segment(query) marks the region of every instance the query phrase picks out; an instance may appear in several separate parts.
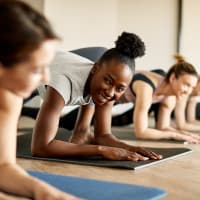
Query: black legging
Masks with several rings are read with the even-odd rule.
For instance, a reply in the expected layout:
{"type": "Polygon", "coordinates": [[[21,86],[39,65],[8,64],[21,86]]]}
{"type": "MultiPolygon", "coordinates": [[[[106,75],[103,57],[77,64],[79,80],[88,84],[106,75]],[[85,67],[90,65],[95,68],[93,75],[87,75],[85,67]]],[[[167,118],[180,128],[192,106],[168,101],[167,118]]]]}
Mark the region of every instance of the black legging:
{"type": "MultiPolygon", "coordinates": [[[[75,125],[76,120],[78,113],[78,108],[76,108],[76,109],[65,115],[60,118],[59,122],[59,126],[60,128],[64,128],[69,130],[73,130],[75,125]]],[[[22,110],[21,114],[22,116],[26,116],[30,117],[34,119],[36,119],[37,115],[39,111],[39,110],[40,109],[36,108],[23,107],[22,110]]]]}
{"type": "Polygon", "coordinates": [[[200,120],[200,102],[196,104],[196,119],[200,120]]]}
{"type": "MultiPolygon", "coordinates": [[[[120,115],[113,117],[112,118],[112,125],[117,126],[121,126],[128,125],[132,123],[133,123],[133,117],[134,107],[120,115]]],[[[148,112],[149,113],[153,112],[154,114],[154,115],[156,122],[158,118],[158,114],[160,103],[154,103],[156,104],[152,104],[148,112]]]]}

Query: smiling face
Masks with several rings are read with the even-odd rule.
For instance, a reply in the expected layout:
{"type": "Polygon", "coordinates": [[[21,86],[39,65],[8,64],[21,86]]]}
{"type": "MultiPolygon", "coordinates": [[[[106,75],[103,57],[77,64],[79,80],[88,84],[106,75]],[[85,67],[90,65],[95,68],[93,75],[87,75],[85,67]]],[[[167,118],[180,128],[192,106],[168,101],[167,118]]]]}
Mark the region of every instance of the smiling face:
{"type": "Polygon", "coordinates": [[[40,47],[36,50],[30,54],[29,58],[25,61],[17,64],[11,67],[7,67],[0,65],[0,86],[5,88],[9,90],[17,95],[22,97],[24,98],[28,97],[37,86],[43,82],[48,82],[49,78],[49,70],[48,66],[53,58],[54,54],[54,52],[55,42],[50,40],[42,43],[40,47]]]}
{"type": "Polygon", "coordinates": [[[95,104],[102,105],[110,101],[116,100],[120,98],[120,96],[124,93],[128,86],[131,80],[133,73],[127,64],[120,63],[113,59],[104,63],[103,63],[101,67],[99,64],[95,64],[93,71],[92,77],[90,83],[90,93],[95,104]]]}
{"type": "Polygon", "coordinates": [[[173,92],[177,97],[177,98],[181,98],[183,96],[190,95],[192,91],[195,87],[197,83],[197,77],[193,75],[187,74],[182,75],[177,78],[176,78],[174,74],[172,74],[170,78],[170,81],[173,92]]]}

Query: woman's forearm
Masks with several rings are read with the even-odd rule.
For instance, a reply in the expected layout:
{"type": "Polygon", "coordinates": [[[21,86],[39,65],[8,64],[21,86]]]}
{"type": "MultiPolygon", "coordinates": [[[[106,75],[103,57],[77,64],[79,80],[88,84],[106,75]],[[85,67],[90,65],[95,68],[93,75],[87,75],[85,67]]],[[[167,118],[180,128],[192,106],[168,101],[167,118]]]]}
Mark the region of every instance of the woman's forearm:
{"type": "Polygon", "coordinates": [[[62,192],[42,181],[29,175],[29,174],[17,165],[8,163],[9,164],[1,164],[0,167],[0,175],[1,179],[0,184],[0,190],[11,194],[15,194],[19,196],[27,197],[35,200],[52,199],[74,200],[81,200],[69,194],[67,194],[62,192]]]}
{"type": "Polygon", "coordinates": [[[177,130],[175,131],[191,131],[193,132],[200,131],[200,121],[194,120],[196,121],[189,122],[185,122],[181,124],[177,124],[177,123],[172,124],[173,128],[177,130]]]}
{"type": "Polygon", "coordinates": [[[133,146],[121,141],[113,135],[111,134],[101,134],[95,138],[97,143],[105,146],[116,147],[120,148],[125,149],[132,152],[137,153],[137,155],[140,155],[145,156],[151,159],[161,159],[162,157],[162,156],[155,153],[151,151],[141,147],[135,146],[133,146]]]}
{"type": "Polygon", "coordinates": [[[191,123],[186,122],[185,124],[179,127],[176,127],[180,129],[180,130],[191,131],[200,131],[200,122],[198,123],[196,123],[192,122],[194,123],[189,122],[191,123]]]}
{"type": "Polygon", "coordinates": [[[190,133],[190,132],[178,129],[175,129],[173,132],[174,134],[172,138],[173,139],[181,141],[186,141],[190,143],[199,144],[200,142],[200,136],[190,133]]]}
{"type": "Polygon", "coordinates": [[[6,163],[0,165],[0,175],[1,179],[0,184],[0,190],[5,191],[3,192],[11,193],[26,197],[33,198],[34,194],[33,190],[34,186],[37,182],[37,185],[39,181],[36,181],[36,179],[30,176],[22,169],[17,165],[15,164],[6,163]]]}
{"type": "Polygon", "coordinates": [[[169,128],[168,130],[168,128],[160,130],[158,129],[150,128],[146,128],[146,129],[141,131],[139,130],[135,130],[135,134],[137,138],[144,139],[151,139],[155,140],[164,139],[174,139],[175,136],[175,132],[173,128],[169,128]]]}
{"type": "Polygon", "coordinates": [[[98,145],[92,145],[80,144],[76,144],[64,141],[54,139],[54,140],[45,145],[40,145],[42,146],[36,149],[36,147],[33,152],[32,151],[33,156],[47,157],[63,157],[70,156],[68,157],[75,156],[96,156],[101,155],[101,152],[98,145]]]}

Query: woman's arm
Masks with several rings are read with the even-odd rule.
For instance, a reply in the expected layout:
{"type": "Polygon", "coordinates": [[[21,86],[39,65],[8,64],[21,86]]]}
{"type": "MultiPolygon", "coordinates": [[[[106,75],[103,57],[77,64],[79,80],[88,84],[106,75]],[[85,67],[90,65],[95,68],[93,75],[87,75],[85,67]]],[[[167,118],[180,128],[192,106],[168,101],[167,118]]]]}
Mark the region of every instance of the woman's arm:
{"type": "Polygon", "coordinates": [[[177,101],[175,109],[175,120],[177,128],[181,130],[190,131],[200,131],[200,122],[199,125],[195,123],[195,114],[196,102],[194,99],[192,100],[191,101],[188,96],[177,101]],[[186,119],[186,114],[188,118],[188,120],[186,120],[186,119]],[[188,98],[189,99],[189,103],[188,100],[188,98]],[[188,102],[188,105],[187,103],[188,102]]]}
{"type": "Polygon", "coordinates": [[[174,128],[170,126],[171,117],[171,113],[175,106],[176,100],[175,96],[170,96],[166,98],[161,103],[160,108],[159,106],[158,120],[156,124],[156,129],[149,128],[148,125],[148,110],[150,106],[151,100],[151,96],[150,89],[147,88],[149,87],[143,87],[142,89],[138,86],[136,90],[137,91],[136,96],[136,103],[134,113],[134,124],[136,135],[136,136],[140,138],[155,139],[172,139],[184,141],[187,141],[191,143],[198,143],[200,142],[198,138],[194,137],[191,135],[182,134],[181,132],[174,128]]]}
{"type": "Polygon", "coordinates": [[[196,97],[191,97],[190,99],[189,97],[188,103],[186,109],[186,113],[187,121],[190,123],[192,123],[196,121],[196,115],[195,117],[196,112],[196,108],[197,102],[196,97]]]}
{"type": "Polygon", "coordinates": [[[174,96],[167,96],[160,104],[160,105],[158,113],[158,119],[156,123],[156,128],[160,130],[171,131],[176,131],[176,128],[172,127],[171,124],[171,116],[172,112],[175,108],[176,102],[176,97],[174,96]]]}
{"type": "Polygon", "coordinates": [[[123,148],[129,151],[136,153],[136,156],[142,160],[146,159],[146,157],[148,157],[152,159],[159,159],[162,157],[161,156],[153,152],[140,147],[136,147],[131,145],[129,145],[115,137],[111,132],[111,114],[112,110],[113,102],[110,102],[102,106],[100,106],[96,105],[95,110],[95,140],[98,144],[103,145],[121,148],[123,148]]]}
{"type": "MultiPolygon", "coordinates": [[[[147,139],[156,139],[154,140],[163,139],[170,139],[174,138],[175,134],[174,132],[170,131],[162,131],[157,128],[149,128],[148,121],[148,112],[150,107],[152,103],[153,90],[152,89],[149,85],[141,83],[142,82],[137,82],[133,85],[135,85],[134,91],[136,94],[136,99],[134,113],[134,123],[135,133],[138,138],[147,139]]],[[[163,116],[159,114],[158,115],[158,123],[159,121],[162,116],[162,122],[167,123],[168,123],[167,118],[163,118],[163,116]]],[[[159,111],[160,113],[160,109],[159,107],[159,111]]],[[[162,106],[161,104],[160,107],[162,106]]]]}
{"type": "MultiPolygon", "coordinates": [[[[171,113],[176,104],[176,98],[172,96],[169,97],[167,97],[162,103],[159,109],[159,112],[157,126],[158,129],[165,132],[169,132],[169,131],[174,133],[174,137],[172,139],[183,141],[186,141],[190,143],[194,143],[199,144],[200,142],[200,137],[197,136],[191,133],[175,128],[174,128],[170,125],[171,117],[171,113]]],[[[184,122],[185,118],[185,109],[183,109],[182,112],[182,114],[180,111],[179,116],[181,114],[180,118],[178,118],[179,122],[180,123],[184,122]]],[[[180,109],[181,108],[182,110],[182,106],[178,108],[180,109]]],[[[176,116],[177,112],[176,114],[175,112],[175,118],[176,116]]],[[[184,105],[184,101],[183,104],[181,103],[183,105],[184,105]]]]}
{"type": "Polygon", "coordinates": [[[76,156],[81,156],[100,155],[99,151],[98,146],[87,146],[76,144],[70,142],[57,140],[55,138],[58,128],[59,121],[61,113],[62,110],[64,106],[64,102],[63,98],[59,95],[57,91],[50,87],[48,87],[45,99],[42,105],[37,118],[33,136],[32,141],[32,153],[34,156],[49,157],[57,157],[76,156]]]}
{"type": "Polygon", "coordinates": [[[26,197],[32,198],[38,200],[44,199],[48,197],[50,199],[61,199],[66,200],[79,199],[69,195],[65,194],[49,185],[31,176],[16,164],[16,150],[17,124],[21,108],[22,103],[22,99],[9,92],[0,89],[1,102],[0,103],[0,119],[1,123],[0,130],[0,178],[1,176],[0,185],[0,190],[9,193],[15,194],[26,197]]]}
{"type": "MultiPolygon", "coordinates": [[[[47,88],[47,95],[44,101],[38,116],[33,136],[32,145],[32,153],[34,156],[47,157],[55,157],[78,156],[101,156],[107,159],[116,160],[132,160],[136,161],[142,158],[129,151],[123,149],[107,147],[103,146],[95,145],[77,144],[65,141],[56,140],[55,137],[58,128],[58,124],[61,111],[64,106],[64,101],[60,95],[52,88],[47,88]]],[[[83,110],[81,117],[84,119],[79,118],[78,122],[82,125],[77,124],[76,132],[81,127],[87,127],[90,121],[90,116],[84,116],[91,113],[83,110]]]]}
{"type": "Polygon", "coordinates": [[[196,119],[196,114],[197,104],[199,103],[197,95],[196,97],[191,97],[188,102],[187,107],[187,119],[188,123],[195,124],[193,125],[198,125],[199,129],[198,127],[198,132],[200,129],[200,121],[196,119]]]}
{"type": "Polygon", "coordinates": [[[84,105],[79,108],[79,111],[75,126],[74,130],[73,131],[72,137],[71,137],[70,141],[77,144],[85,144],[90,143],[88,144],[94,143],[94,135],[91,129],[91,122],[94,115],[95,105],[93,104],[87,104],[89,105],[84,105]]]}

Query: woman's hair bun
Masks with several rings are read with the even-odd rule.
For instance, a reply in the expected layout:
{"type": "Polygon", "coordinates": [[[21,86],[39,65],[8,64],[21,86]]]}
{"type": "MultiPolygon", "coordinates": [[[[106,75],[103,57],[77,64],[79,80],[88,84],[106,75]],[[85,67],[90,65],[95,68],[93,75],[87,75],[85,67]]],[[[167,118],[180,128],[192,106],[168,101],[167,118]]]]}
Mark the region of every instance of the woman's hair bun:
{"type": "Polygon", "coordinates": [[[132,59],[143,56],[145,53],[145,46],[144,42],[140,39],[140,37],[133,33],[123,32],[118,38],[116,42],[115,40],[116,48],[121,54],[122,54],[131,58],[132,59]]]}
{"type": "Polygon", "coordinates": [[[177,63],[186,62],[184,58],[184,57],[179,54],[175,54],[174,57],[176,59],[177,63]]]}

